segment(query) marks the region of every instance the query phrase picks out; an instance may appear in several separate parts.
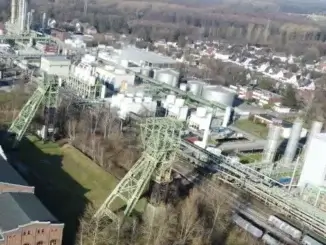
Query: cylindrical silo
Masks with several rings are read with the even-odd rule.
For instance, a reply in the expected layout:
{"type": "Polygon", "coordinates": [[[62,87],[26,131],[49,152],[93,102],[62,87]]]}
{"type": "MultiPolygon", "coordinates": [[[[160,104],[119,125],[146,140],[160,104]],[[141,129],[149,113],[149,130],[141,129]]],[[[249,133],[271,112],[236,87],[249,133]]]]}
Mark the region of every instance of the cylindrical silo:
{"type": "Polygon", "coordinates": [[[276,154],[280,140],[282,131],[282,129],[280,126],[271,124],[269,130],[267,141],[267,143],[264,149],[262,161],[265,162],[273,162],[276,154]]]}
{"type": "Polygon", "coordinates": [[[205,83],[203,81],[197,80],[188,80],[187,82],[189,89],[190,92],[195,95],[201,96],[203,87],[204,87],[205,83]]]}
{"type": "Polygon", "coordinates": [[[234,101],[235,95],[232,91],[228,90],[227,89],[220,86],[205,86],[203,89],[202,93],[202,97],[206,100],[219,103],[226,106],[230,106],[232,107],[234,101]]]}
{"type": "MultiPolygon", "coordinates": [[[[323,123],[318,121],[314,121],[312,124],[312,126],[307,139],[305,146],[305,152],[308,147],[314,135],[320,133],[322,129],[323,125],[323,123]]],[[[305,159],[306,157],[306,151],[305,153],[305,159]]]]}
{"type": "Polygon", "coordinates": [[[157,78],[156,78],[158,81],[169,85],[172,86],[173,81],[174,77],[173,75],[167,72],[161,72],[157,74],[157,78]]]}
{"type": "Polygon", "coordinates": [[[293,161],[296,154],[299,141],[301,136],[301,132],[303,123],[302,120],[298,119],[293,123],[292,131],[291,129],[291,134],[288,141],[285,151],[283,159],[283,163],[285,164],[289,164],[293,161]]]}

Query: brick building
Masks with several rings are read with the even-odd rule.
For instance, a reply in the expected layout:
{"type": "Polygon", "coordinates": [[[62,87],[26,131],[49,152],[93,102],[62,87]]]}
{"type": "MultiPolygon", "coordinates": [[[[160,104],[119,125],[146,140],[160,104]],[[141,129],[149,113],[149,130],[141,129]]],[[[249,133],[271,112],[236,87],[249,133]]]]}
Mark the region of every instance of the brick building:
{"type": "Polygon", "coordinates": [[[56,219],[46,208],[34,194],[34,187],[29,186],[26,182],[4,158],[3,156],[0,156],[0,245],[61,245],[64,224],[58,222],[56,219]]]}

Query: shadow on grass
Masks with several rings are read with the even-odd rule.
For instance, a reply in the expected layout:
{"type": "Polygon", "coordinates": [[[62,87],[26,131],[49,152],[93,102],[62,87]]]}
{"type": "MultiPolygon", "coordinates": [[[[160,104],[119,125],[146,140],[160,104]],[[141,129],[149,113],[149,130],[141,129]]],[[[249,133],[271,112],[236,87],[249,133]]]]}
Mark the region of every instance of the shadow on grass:
{"type": "Polygon", "coordinates": [[[27,180],[30,185],[35,186],[35,193],[37,196],[55,217],[61,222],[65,224],[64,232],[63,243],[71,245],[74,244],[79,224],[79,220],[83,214],[85,209],[89,202],[85,197],[85,195],[89,190],[84,188],[78,183],[67,173],[62,168],[63,157],[59,154],[53,153],[45,153],[41,150],[32,142],[29,139],[25,138],[20,143],[18,149],[14,150],[6,150],[9,162],[11,162],[21,175],[27,180]]]}

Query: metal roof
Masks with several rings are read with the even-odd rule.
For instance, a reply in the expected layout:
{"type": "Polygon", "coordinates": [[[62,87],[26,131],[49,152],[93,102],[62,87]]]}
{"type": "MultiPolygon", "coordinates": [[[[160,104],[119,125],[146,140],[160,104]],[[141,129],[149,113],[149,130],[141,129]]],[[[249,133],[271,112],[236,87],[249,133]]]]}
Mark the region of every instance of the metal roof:
{"type": "Polygon", "coordinates": [[[132,46],[128,46],[128,47],[122,49],[121,52],[120,59],[122,60],[126,60],[133,61],[137,63],[139,63],[142,61],[144,61],[155,64],[173,64],[178,63],[173,59],[171,58],[166,56],[160,55],[156,53],[140,49],[137,48],[132,46]]]}
{"type": "Polygon", "coordinates": [[[16,228],[20,225],[28,224],[34,221],[47,222],[45,221],[53,222],[57,222],[56,218],[51,214],[34,194],[30,193],[2,193],[0,196],[0,230],[4,231],[8,231],[16,228]]]}
{"type": "Polygon", "coordinates": [[[28,184],[17,172],[4,158],[0,156],[0,182],[12,184],[22,185],[25,186],[29,186],[28,184]]]}

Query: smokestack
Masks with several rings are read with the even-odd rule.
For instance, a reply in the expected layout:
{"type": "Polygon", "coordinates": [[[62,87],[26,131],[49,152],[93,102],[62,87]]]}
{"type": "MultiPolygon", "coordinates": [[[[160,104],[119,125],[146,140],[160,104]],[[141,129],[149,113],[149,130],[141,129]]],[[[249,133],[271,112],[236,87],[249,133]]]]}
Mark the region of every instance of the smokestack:
{"type": "Polygon", "coordinates": [[[42,29],[44,30],[46,28],[47,22],[47,17],[46,13],[43,13],[42,18],[42,29]]]}
{"type": "Polygon", "coordinates": [[[277,125],[271,124],[269,130],[268,136],[267,143],[264,149],[262,162],[273,162],[276,154],[281,136],[282,127],[281,129],[281,127],[277,125]]]}
{"type": "Polygon", "coordinates": [[[19,13],[20,31],[23,32],[25,31],[26,25],[27,12],[28,6],[27,0],[19,0],[19,13]]]}
{"type": "Polygon", "coordinates": [[[28,12],[27,15],[27,19],[26,28],[27,32],[30,32],[30,28],[31,18],[31,12],[28,12]]]}
{"type": "Polygon", "coordinates": [[[14,24],[16,22],[17,16],[17,5],[16,0],[11,0],[11,24],[14,24]]]}
{"type": "Polygon", "coordinates": [[[285,164],[289,164],[293,161],[296,154],[297,149],[299,141],[301,136],[301,132],[303,123],[302,120],[298,119],[293,123],[293,126],[291,132],[286,148],[283,159],[283,163],[285,164]]]}

